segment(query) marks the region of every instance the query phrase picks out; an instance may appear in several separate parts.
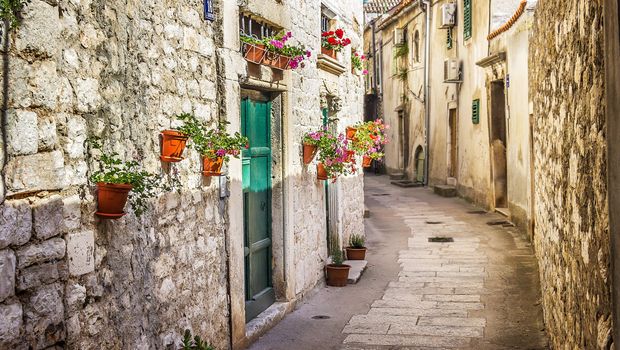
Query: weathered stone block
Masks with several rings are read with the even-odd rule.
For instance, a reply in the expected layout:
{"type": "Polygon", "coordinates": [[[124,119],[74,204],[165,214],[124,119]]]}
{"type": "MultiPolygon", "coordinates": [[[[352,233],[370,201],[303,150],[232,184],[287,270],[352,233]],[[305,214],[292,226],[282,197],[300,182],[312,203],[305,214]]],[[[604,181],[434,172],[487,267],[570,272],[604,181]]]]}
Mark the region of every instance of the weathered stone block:
{"type": "Polygon", "coordinates": [[[76,83],[77,109],[81,112],[91,112],[97,109],[100,103],[101,97],[99,93],[99,84],[98,80],[90,78],[84,79],[78,79],[76,83]]]}
{"type": "Polygon", "coordinates": [[[44,107],[50,110],[55,110],[58,104],[58,100],[62,87],[58,75],[56,63],[51,61],[45,61],[41,62],[36,62],[33,66],[33,70],[31,74],[29,89],[32,91],[32,102],[33,106],[44,107]]]}
{"type": "Polygon", "coordinates": [[[22,305],[18,303],[8,305],[0,304],[0,347],[2,348],[7,347],[17,341],[21,336],[21,331],[23,323],[23,314],[22,305]]]}
{"type": "Polygon", "coordinates": [[[53,283],[60,279],[61,276],[60,271],[60,263],[48,263],[44,264],[32,266],[22,269],[17,277],[16,286],[18,291],[22,291],[53,283]]]}
{"type": "Polygon", "coordinates": [[[2,205],[0,207],[0,249],[4,248],[10,245],[16,246],[25,244],[30,240],[32,228],[32,212],[29,204],[27,200],[15,200],[11,201],[7,201],[2,205]]]}
{"type": "Polygon", "coordinates": [[[21,248],[16,251],[18,263],[18,268],[21,269],[36,263],[45,262],[64,258],[66,249],[65,242],[62,238],[57,237],[40,243],[32,244],[21,248]]]}
{"type": "Polygon", "coordinates": [[[81,225],[81,200],[78,194],[73,196],[67,197],[63,199],[63,224],[64,232],[69,232],[78,229],[81,225]]]}
{"type": "Polygon", "coordinates": [[[44,1],[34,0],[25,7],[22,24],[17,32],[15,43],[17,50],[30,55],[49,57],[54,57],[58,50],[58,45],[63,42],[59,40],[61,27],[59,24],[59,12],[57,6],[52,6],[44,1]]]}
{"type": "Polygon", "coordinates": [[[53,196],[36,202],[33,206],[33,223],[35,235],[38,238],[43,240],[57,235],[61,232],[63,217],[63,203],[62,199],[58,194],[53,196]]]}
{"type": "Polygon", "coordinates": [[[82,275],[94,271],[94,235],[93,231],[81,231],[83,232],[73,233],[67,235],[67,254],[69,266],[69,271],[71,275],[76,276],[82,275]]]}
{"type": "Polygon", "coordinates": [[[54,118],[40,118],[38,121],[38,133],[39,137],[38,150],[41,151],[46,151],[53,150],[58,140],[56,132],[56,124],[54,118]]]}
{"type": "Polygon", "coordinates": [[[38,289],[29,297],[28,302],[24,307],[25,325],[26,332],[31,339],[31,343],[35,349],[42,349],[55,344],[59,341],[64,339],[64,307],[61,295],[61,288],[59,284],[52,284],[38,289]]]}
{"type": "Polygon", "coordinates": [[[7,150],[10,155],[24,155],[33,154],[37,152],[38,139],[37,114],[31,111],[17,110],[9,110],[7,114],[7,150]]]}
{"type": "Polygon", "coordinates": [[[66,132],[67,136],[64,143],[64,149],[70,159],[81,159],[85,157],[85,150],[84,143],[86,139],[86,121],[82,117],[74,115],[66,115],[66,132]]]}
{"type": "Polygon", "coordinates": [[[0,302],[4,301],[6,298],[15,294],[15,269],[16,261],[15,256],[12,250],[8,249],[0,251],[0,302]]]}
{"type": "Polygon", "coordinates": [[[52,151],[54,152],[40,153],[31,155],[14,157],[10,159],[6,167],[6,174],[8,194],[14,194],[29,191],[62,189],[65,185],[65,178],[64,159],[61,151],[52,151]]]}
{"type": "Polygon", "coordinates": [[[74,313],[80,310],[83,306],[85,302],[86,298],[86,287],[79,284],[68,284],[65,289],[65,299],[67,307],[67,312],[70,314],[74,313]]]}

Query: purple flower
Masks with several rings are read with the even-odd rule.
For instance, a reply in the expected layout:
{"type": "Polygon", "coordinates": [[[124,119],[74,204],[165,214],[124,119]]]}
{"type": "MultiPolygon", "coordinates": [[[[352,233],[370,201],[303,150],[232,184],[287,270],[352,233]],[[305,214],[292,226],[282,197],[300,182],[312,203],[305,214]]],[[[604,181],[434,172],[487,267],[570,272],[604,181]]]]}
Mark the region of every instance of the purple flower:
{"type": "Polygon", "coordinates": [[[225,153],[227,153],[225,149],[218,149],[216,152],[216,156],[221,157],[225,155],[227,154],[225,153]]]}
{"type": "Polygon", "coordinates": [[[298,62],[296,60],[292,60],[289,62],[289,66],[293,69],[296,69],[298,66],[298,62]]]}
{"type": "Polygon", "coordinates": [[[285,44],[281,41],[277,40],[272,40],[271,39],[270,44],[279,49],[282,49],[284,45],[285,44]]]}
{"type": "Polygon", "coordinates": [[[306,55],[308,58],[311,57],[311,51],[310,50],[306,50],[306,55]]]}
{"type": "Polygon", "coordinates": [[[292,33],[290,31],[286,33],[286,37],[291,38],[292,37],[292,33]]]}

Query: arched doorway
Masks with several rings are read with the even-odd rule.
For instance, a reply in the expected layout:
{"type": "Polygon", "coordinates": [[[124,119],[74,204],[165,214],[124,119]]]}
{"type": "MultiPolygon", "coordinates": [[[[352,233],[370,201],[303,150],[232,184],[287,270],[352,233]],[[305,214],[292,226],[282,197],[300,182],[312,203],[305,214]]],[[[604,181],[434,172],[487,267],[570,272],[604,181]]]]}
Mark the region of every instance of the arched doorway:
{"type": "Polygon", "coordinates": [[[425,158],[425,154],[423,149],[421,145],[420,145],[416,148],[415,155],[415,176],[416,182],[423,183],[424,181],[424,174],[425,158]]]}

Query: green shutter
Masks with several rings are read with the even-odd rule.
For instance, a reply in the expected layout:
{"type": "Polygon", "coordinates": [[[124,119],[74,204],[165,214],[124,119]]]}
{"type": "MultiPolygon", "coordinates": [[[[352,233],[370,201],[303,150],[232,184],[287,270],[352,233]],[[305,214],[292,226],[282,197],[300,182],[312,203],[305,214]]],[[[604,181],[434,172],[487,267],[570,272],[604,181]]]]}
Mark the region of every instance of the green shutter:
{"type": "Polygon", "coordinates": [[[463,26],[464,40],[470,39],[472,36],[472,0],[464,0],[464,22],[463,26]]]}
{"type": "Polygon", "coordinates": [[[473,101],[472,106],[472,123],[475,124],[479,124],[480,118],[480,101],[481,100],[477,99],[473,101]]]}
{"type": "Polygon", "coordinates": [[[452,49],[453,45],[452,30],[452,28],[448,28],[447,31],[447,47],[448,49],[452,49]]]}

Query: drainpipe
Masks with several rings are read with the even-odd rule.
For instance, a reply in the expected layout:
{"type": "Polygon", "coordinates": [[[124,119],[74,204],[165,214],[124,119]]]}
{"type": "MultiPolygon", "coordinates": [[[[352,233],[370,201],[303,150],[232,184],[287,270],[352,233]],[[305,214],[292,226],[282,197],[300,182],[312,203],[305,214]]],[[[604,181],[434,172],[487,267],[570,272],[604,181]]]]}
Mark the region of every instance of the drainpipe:
{"type": "MultiPolygon", "coordinates": [[[[377,70],[376,43],[375,34],[376,28],[376,22],[374,19],[372,22],[372,47],[373,69],[373,84],[372,88],[375,95],[378,95],[377,86],[377,70]]],[[[375,109],[375,119],[376,117],[376,107],[375,109]]]]}
{"type": "Polygon", "coordinates": [[[431,14],[431,0],[422,0],[423,8],[426,14],[425,45],[424,72],[424,88],[425,118],[425,126],[426,136],[425,141],[426,145],[425,150],[424,177],[424,185],[428,187],[429,181],[430,145],[430,83],[429,79],[430,67],[430,36],[431,14]]]}

